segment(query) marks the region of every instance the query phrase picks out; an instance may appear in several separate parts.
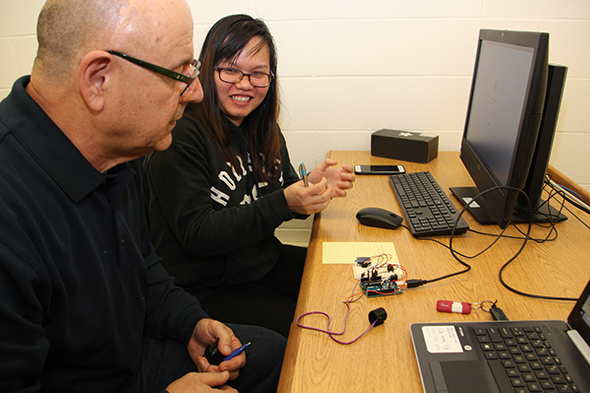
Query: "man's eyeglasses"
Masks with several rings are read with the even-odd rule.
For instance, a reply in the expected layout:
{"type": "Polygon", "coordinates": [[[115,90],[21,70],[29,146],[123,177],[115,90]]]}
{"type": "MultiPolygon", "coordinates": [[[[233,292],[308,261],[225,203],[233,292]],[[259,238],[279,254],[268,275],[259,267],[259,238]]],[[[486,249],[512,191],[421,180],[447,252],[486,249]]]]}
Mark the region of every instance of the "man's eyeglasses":
{"type": "Polygon", "coordinates": [[[268,87],[274,78],[274,74],[268,74],[260,72],[255,72],[248,74],[236,69],[231,68],[215,67],[215,70],[219,72],[219,77],[223,82],[235,84],[242,80],[244,76],[247,76],[251,85],[255,87],[268,87]]]}
{"type": "Polygon", "coordinates": [[[141,67],[170,78],[187,84],[181,95],[185,93],[186,91],[198,76],[200,72],[201,63],[197,59],[193,59],[190,65],[193,71],[193,76],[188,76],[148,62],[138,59],[117,51],[109,50],[108,53],[115,55],[141,67]]]}

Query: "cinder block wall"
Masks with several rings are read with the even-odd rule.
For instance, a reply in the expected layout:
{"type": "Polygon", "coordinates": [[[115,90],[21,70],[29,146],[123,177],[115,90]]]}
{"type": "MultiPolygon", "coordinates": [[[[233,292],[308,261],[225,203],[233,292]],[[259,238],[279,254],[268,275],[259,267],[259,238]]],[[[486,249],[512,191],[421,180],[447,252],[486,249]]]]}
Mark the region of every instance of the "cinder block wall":
{"type": "MultiPolygon", "coordinates": [[[[371,132],[385,127],[423,132],[440,136],[440,150],[459,150],[479,28],[545,31],[550,33],[550,62],[569,66],[568,76],[551,164],[590,191],[590,26],[590,2],[586,0],[323,0],[225,0],[214,2],[189,0],[195,24],[195,53],[199,52],[202,41],[210,26],[221,17],[233,13],[246,13],[266,20],[275,37],[279,56],[279,74],[283,105],[281,123],[288,142],[293,162],[304,161],[310,169],[322,161],[327,151],[332,149],[369,150],[371,132]]],[[[0,0],[0,99],[7,95],[14,79],[30,72],[36,50],[35,24],[44,0],[0,0]]]]}

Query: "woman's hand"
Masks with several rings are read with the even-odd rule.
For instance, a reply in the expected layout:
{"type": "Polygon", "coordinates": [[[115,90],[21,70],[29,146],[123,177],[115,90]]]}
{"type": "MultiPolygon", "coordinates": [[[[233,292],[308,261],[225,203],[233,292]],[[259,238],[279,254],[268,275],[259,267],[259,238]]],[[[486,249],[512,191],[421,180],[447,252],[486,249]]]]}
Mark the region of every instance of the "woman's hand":
{"type": "Polygon", "coordinates": [[[314,184],[313,180],[308,179],[310,184],[306,188],[302,180],[291,185],[283,190],[290,210],[295,213],[306,215],[317,213],[325,209],[329,204],[334,190],[329,186],[326,178],[320,178],[319,182],[314,184]]]}
{"type": "Polygon", "coordinates": [[[327,179],[329,185],[332,190],[332,194],[331,197],[343,197],[347,195],[346,190],[351,189],[355,180],[355,177],[352,166],[348,165],[344,165],[340,168],[333,167],[338,164],[335,160],[327,159],[320,164],[312,171],[308,174],[308,180],[312,183],[317,183],[323,178],[327,179]]]}

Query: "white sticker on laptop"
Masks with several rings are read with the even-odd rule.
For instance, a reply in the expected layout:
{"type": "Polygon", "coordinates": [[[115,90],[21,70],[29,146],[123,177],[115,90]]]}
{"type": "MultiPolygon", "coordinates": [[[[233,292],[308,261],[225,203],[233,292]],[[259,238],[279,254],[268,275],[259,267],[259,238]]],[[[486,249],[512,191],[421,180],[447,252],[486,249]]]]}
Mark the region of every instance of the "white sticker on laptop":
{"type": "Polygon", "coordinates": [[[462,345],[454,326],[423,326],[422,330],[427,349],[431,353],[462,353],[463,351],[462,345]]]}

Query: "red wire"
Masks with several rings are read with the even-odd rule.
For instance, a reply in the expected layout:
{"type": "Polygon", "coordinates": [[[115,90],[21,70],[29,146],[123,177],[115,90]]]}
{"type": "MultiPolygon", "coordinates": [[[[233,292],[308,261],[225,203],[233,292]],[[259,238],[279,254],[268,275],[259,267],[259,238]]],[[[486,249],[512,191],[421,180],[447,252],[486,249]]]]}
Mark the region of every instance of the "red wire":
{"type": "MultiPolygon", "coordinates": [[[[355,289],[362,280],[358,280],[353,288],[352,293],[346,300],[345,302],[347,309],[344,320],[344,326],[342,332],[332,332],[330,329],[331,318],[327,313],[320,311],[314,311],[301,314],[296,320],[296,325],[302,328],[328,334],[331,339],[341,344],[348,345],[354,343],[371,330],[376,324],[377,320],[372,323],[370,327],[353,340],[346,342],[338,340],[333,336],[340,336],[344,334],[346,330],[348,316],[350,312],[350,302],[353,301],[354,297],[360,294],[374,293],[378,293],[384,295],[391,295],[400,292],[401,288],[392,293],[382,293],[379,291],[363,291],[355,293],[355,289]],[[303,317],[317,314],[322,315],[328,318],[327,327],[326,329],[321,329],[301,324],[300,321],[303,317]]],[[[386,257],[386,261],[375,266],[371,271],[375,270],[385,265],[388,261],[392,259],[392,254],[382,254],[370,258],[369,261],[371,261],[375,258],[381,259],[386,257]]],[[[404,280],[407,276],[407,272],[405,268],[398,264],[391,264],[399,267],[404,273],[404,280]]]]}

